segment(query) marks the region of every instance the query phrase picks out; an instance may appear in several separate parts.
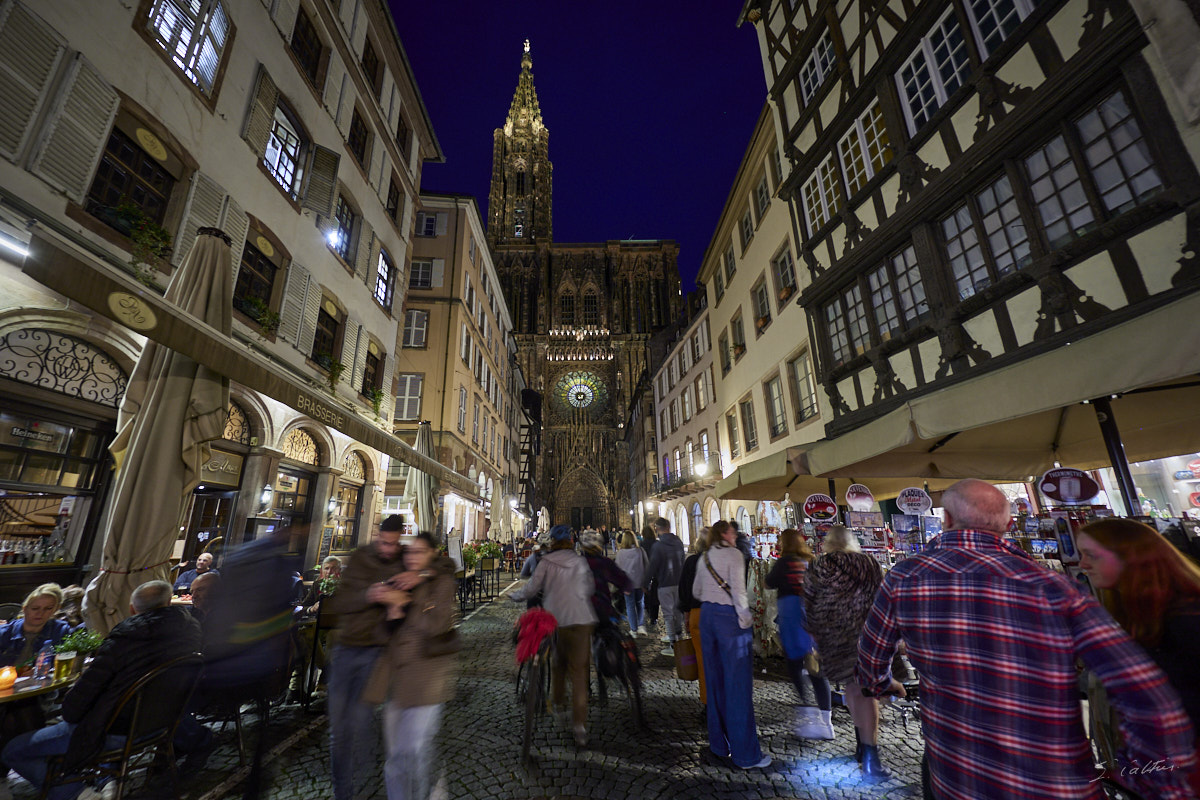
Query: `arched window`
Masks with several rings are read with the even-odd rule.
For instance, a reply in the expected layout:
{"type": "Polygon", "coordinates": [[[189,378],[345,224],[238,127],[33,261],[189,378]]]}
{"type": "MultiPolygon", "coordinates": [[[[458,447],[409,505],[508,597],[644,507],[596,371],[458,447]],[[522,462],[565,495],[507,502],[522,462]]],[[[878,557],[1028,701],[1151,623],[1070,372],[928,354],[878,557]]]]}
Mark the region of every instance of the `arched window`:
{"type": "Polygon", "coordinates": [[[320,449],[315,439],[303,429],[297,428],[289,432],[284,440],[282,449],[285,458],[311,465],[320,465],[320,449]]]}
{"type": "Polygon", "coordinates": [[[700,503],[697,502],[692,505],[692,520],[693,528],[697,535],[699,534],[701,528],[704,527],[700,503]]]}
{"type": "Polygon", "coordinates": [[[686,450],[688,471],[689,475],[695,475],[695,455],[694,446],[690,438],[685,445],[686,450]]]}
{"type": "Polygon", "coordinates": [[[676,510],[675,521],[675,532],[682,542],[686,544],[690,543],[691,539],[688,527],[687,511],[684,505],[680,504],[676,510]]]}
{"type": "Polygon", "coordinates": [[[600,322],[598,295],[594,290],[589,288],[585,291],[582,301],[582,306],[583,324],[589,326],[598,326],[600,322]]]}
{"type": "Polygon", "coordinates": [[[236,442],[245,445],[251,445],[252,430],[244,409],[237,403],[231,400],[228,409],[228,419],[222,436],[224,440],[236,442]]]}
{"type": "Polygon", "coordinates": [[[47,329],[19,329],[0,336],[0,374],[13,380],[115,408],[124,394],[128,376],[117,362],[104,351],[83,340],[47,329]]]}
{"type": "Polygon", "coordinates": [[[559,320],[561,326],[573,326],[575,323],[575,296],[573,292],[569,291],[564,291],[559,298],[559,320]]]}

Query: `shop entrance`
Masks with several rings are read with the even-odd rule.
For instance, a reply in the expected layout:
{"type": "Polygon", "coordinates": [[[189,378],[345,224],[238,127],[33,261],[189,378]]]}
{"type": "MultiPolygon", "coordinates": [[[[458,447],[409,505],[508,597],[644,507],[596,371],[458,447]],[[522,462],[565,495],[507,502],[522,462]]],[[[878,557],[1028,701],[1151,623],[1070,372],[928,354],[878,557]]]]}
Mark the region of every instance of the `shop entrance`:
{"type": "Polygon", "coordinates": [[[227,545],[230,523],[235,503],[237,492],[229,490],[197,490],[193,495],[193,501],[181,561],[192,562],[200,553],[210,552],[218,561],[227,545]]]}
{"type": "Polygon", "coordinates": [[[272,500],[272,510],[274,514],[275,530],[288,529],[290,534],[288,548],[288,554],[303,554],[306,549],[311,519],[312,494],[316,477],[315,474],[288,467],[280,467],[276,478],[272,500]]]}

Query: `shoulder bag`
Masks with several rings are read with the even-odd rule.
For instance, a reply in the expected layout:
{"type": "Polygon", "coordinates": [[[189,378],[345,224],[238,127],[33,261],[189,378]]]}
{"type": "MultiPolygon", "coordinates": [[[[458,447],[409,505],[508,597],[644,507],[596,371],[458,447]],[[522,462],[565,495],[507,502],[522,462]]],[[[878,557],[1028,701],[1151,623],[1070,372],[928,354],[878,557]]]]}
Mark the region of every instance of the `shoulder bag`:
{"type": "Polygon", "coordinates": [[[706,552],[704,556],[704,559],[706,567],[713,578],[718,584],[729,596],[731,600],[733,599],[730,585],[716,572],[715,568],[713,568],[706,552]]]}

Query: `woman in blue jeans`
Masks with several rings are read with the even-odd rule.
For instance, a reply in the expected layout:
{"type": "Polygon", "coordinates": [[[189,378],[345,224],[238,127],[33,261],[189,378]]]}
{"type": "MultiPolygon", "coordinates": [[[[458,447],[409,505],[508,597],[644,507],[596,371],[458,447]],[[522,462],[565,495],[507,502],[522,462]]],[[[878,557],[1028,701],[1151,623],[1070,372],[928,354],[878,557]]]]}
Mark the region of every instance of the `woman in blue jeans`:
{"type": "Polygon", "coordinates": [[[752,613],[749,607],[745,587],[744,557],[736,546],[736,533],[725,520],[714,523],[709,533],[709,548],[697,566],[692,595],[701,603],[700,629],[707,688],[707,720],[710,750],[718,757],[728,757],[741,769],[763,768],[771,765],[771,758],[763,754],[758,739],[753,708],[752,613]]]}
{"type": "Polygon", "coordinates": [[[626,595],[626,615],[631,635],[648,635],[644,626],[645,618],[645,601],[643,587],[648,558],[643,548],[639,546],[637,540],[632,531],[626,530],[621,533],[618,544],[619,548],[615,558],[616,564],[630,579],[634,587],[632,593],[626,595]]]}

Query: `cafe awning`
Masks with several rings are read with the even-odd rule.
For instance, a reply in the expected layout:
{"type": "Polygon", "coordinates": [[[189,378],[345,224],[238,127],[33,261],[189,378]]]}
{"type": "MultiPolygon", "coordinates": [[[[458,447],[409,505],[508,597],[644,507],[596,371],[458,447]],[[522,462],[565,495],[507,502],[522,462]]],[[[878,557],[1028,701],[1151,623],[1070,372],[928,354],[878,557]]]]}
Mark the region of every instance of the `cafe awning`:
{"type": "Polygon", "coordinates": [[[166,301],[161,295],[57,240],[42,229],[34,228],[29,255],[24,259],[23,272],[45,286],[130,329],[187,356],[246,387],[285,404],[323,424],[426,473],[470,496],[475,496],[478,488],[472,480],[421,454],[395,436],[368,423],[347,408],[302,383],[298,377],[166,301]]]}
{"type": "MultiPolygon", "coordinates": [[[[773,453],[739,467],[715,486],[714,494],[721,499],[756,501],[782,501],[787,494],[793,502],[801,502],[812,493],[829,493],[829,476],[813,476],[806,467],[806,453],[815,445],[802,445],[773,453]]],[[[896,476],[867,480],[854,475],[835,479],[835,487],[840,497],[854,479],[866,484],[877,500],[895,497],[904,488],[924,485],[919,477],[896,476]]],[[[931,490],[944,488],[954,481],[937,480],[929,482],[931,490]]]]}
{"type": "Polygon", "coordinates": [[[1200,425],[1195,424],[1200,403],[1200,348],[1193,330],[1200,315],[1200,294],[1193,294],[1093,335],[915,399],[859,428],[808,448],[802,466],[821,476],[853,476],[874,487],[875,479],[904,476],[928,479],[959,478],[1024,481],[1058,464],[1083,469],[1111,466],[1091,400],[1108,398],[1129,461],[1137,461],[1200,451],[1200,425]]]}

